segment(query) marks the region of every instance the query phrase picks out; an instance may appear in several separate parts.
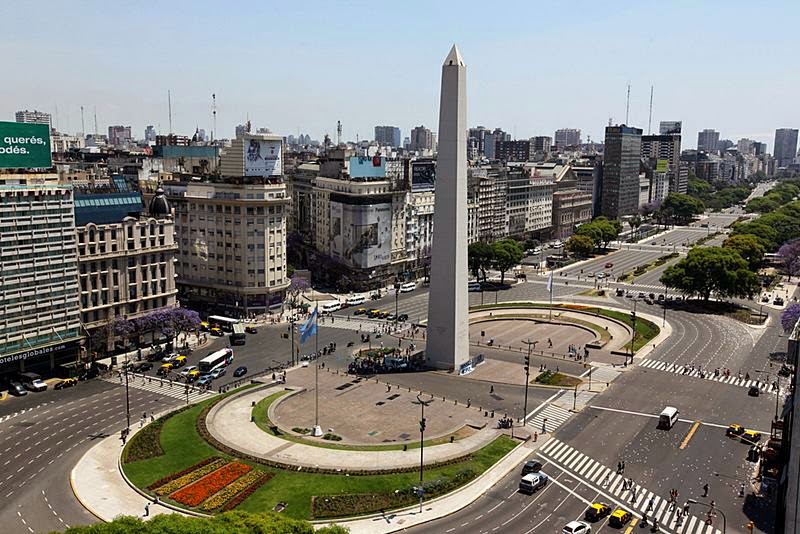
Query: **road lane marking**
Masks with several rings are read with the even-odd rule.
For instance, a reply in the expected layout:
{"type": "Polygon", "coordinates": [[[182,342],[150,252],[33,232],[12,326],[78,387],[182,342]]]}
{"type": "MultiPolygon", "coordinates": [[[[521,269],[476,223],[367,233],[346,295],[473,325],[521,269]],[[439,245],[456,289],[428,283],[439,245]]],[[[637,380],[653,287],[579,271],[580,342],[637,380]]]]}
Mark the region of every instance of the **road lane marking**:
{"type": "Polygon", "coordinates": [[[682,450],[685,449],[691,439],[697,430],[701,423],[700,421],[695,421],[688,433],[678,448],[682,450]]]}
{"type": "MultiPolygon", "coordinates": [[[[628,410],[593,405],[589,405],[588,407],[595,410],[608,411],[651,418],[658,418],[660,414],[653,414],[628,410]]],[[[705,421],[698,421],[703,426],[708,426],[710,427],[727,429],[729,425],[709,422],[705,421]]],[[[677,421],[690,424],[695,424],[696,420],[679,418],[677,421]]],[[[769,431],[757,430],[763,434],[769,434],[769,431]]]]}
{"type": "Polygon", "coordinates": [[[625,532],[625,534],[631,534],[635,526],[638,522],[638,518],[634,517],[631,522],[629,526],[627,528],[625,532]]]}

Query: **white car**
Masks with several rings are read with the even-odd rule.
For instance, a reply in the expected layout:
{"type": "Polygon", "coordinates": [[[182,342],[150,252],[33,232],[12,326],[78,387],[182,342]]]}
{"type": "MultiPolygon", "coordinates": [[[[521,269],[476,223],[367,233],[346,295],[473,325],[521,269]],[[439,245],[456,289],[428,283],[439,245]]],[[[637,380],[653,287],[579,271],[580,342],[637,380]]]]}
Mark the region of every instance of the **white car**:
{"type": "Polygon", "coordinates": [[[185,377],[192,371],[198,370],[198,366],[189,366],[185,368],[180,372],[179,376],[184,377],[185,377]]]}
{"type": "Polygon", "coordinates": [[[587,523],[583,521],[572,521],[563,527],[562,534],[587,534],[591,533],[591,526],[587,523]]]}
{"type": "Polygon", "coordinates": [[[220,377],[221,376],[225,375],[226,371],[226,367],[223,366],[212,369],[209,375],[213,378],[211,379],[216,379],[220,377]]]}

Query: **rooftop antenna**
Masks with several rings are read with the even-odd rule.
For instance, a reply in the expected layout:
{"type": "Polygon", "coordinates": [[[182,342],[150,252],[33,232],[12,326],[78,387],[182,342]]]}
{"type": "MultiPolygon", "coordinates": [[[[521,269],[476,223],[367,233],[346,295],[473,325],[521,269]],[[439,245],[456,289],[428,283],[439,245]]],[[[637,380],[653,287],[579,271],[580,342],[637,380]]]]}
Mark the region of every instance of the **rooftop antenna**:
{"type": "Polygon", "coordinates": [[[55,130],[58,130],[59,125],[58,122],[58,108],[57,103],[54,104],[55,108],[55,130]]]}
{"type": "Polygon", "coordinates": [[[337,145],[338,147],[341,143],[342,130],[342,126],[341,121],[337,121],[337,145]]]}
{"type": "Polygon", "coordinates": [[[217,112],[216,105],[216,98],[215,93],[212,93],[212,123],[211,140],[212,144],[214,140],[214,133],[216,129],[216,116],[217,112]]]}
{"type": "Polygon", "coordinates": [[[630,84],[628,84],[627,87],[626,111],[625,120],[625,124],[628,125],[629,118],[629,114],[630,94],[630,84]]]}
{"type": "Polygon", "coordinates": [[[95,136],[96,138],[99,134],[97,119],[96,106],[95,104],[94,109],[94,124],[95,136]]]}
{"type": "Polygon", "coordinates": [[[84,106],[82,105],[80,106],[81,116],[81,127],[82,125],[81,133],[82,137],[85,137],[85,132],[84,113],[84,106]]]}
{"type": "Polygon", "coordinates": [[[653,92],[654,88],[651,84],[650,101],[649,111],[648,130],[648,135],[651,135],[652,113],[653,105],[653,92]]]}
{"type": "Polygon", "coordinates": [[[609,117],[608,121],[608,125],[609,127],[612,126],[613,122],[613,117],[609,117]]]}
{"type": "Polygon", "coordinates": [[[169,89],[168,90],[168,107],[169,129],[169,134],[173,134],[172,125],[172,120],[171,99],[171,93],[169,89]]]}

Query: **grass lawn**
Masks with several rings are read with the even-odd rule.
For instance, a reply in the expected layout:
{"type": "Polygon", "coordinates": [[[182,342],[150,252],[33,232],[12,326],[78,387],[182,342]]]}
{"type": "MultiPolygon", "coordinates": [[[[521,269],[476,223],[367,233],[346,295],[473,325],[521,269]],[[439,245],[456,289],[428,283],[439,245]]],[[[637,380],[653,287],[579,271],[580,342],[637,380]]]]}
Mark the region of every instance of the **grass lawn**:
{"type": "Polygon", "coordinates": [[[545,371],[537,376],[533,381],[539,384],[567,387],[574,387],[582,382],[582,380],[576,377],[550,371],[545,371]]]}
{"type": "MultiPolygon", "coordinates": [[[[398,450],[419,448],[419,440],[413,440],[406,443],[363,445],[344,444],[326,440],[309,438],[281,431],[268,419],[268,411],[271,404],[279,398],[290,392],[281,390],[259,401],[253,409],[252,414],[256,425],[263,431],[286,440],[317,447],[341,450],[378,451],[398,450]]],[[[449,434],[424,441],[425,447],[442,444],[450,442],[450,437],[453,436],[455,441],[465,438],[475,433],[471,428],[466,426],[449,434]]]]}
{"type": "MultiPolygon", "coordinates": [[[[311,498],[316,495],[377,493],[393,493],[395,489],[409,488],[420,481],[418,472],[378,475],[354,476],[318,474],[280,469],[250,463],[254,468],[274,474],[273,478],[244,501],[238,508],[250,512],[271,511],[280,501],[288,504],[283,513],[290,517],[300,519],[311,519],[311,498]]],[[[195,422],[205,406],[214,399],[210,399],[167,419],[162,429],[160,439],[164,456],[122,465],[126,474],[133,483],[142,488],[169,474],[185,469],[206,458],[215,455],[230,458],[212,447],[197,433],[195,422]]],[[[475,452],[469,460],[438,468],[425,470],[424,477],[426,481],[441,478],[448,478],[465,469],[472,469],[477,475],[484,472],[519,443],[505,436],[500,436],[484,448],[475,452]]],[[[135,435],[128,445],[135,442],[135,435]]]]}

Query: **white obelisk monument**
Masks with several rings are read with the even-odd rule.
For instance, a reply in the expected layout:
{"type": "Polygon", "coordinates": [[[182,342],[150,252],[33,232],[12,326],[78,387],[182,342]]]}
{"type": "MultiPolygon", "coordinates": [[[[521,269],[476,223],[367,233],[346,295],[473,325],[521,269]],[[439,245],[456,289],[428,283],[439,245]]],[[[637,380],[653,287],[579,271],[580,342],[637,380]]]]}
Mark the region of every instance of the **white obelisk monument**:
{"type": "Polygon", "coordinates": [[[433,368],[458,370],[461,364],[469,361],[468,303],[467,180],[466,66],[455,44],[443,63],[440,104],[439,135],[435,188],[435,203],[428,314],[426,356],[427,364],[433,368]]]}

